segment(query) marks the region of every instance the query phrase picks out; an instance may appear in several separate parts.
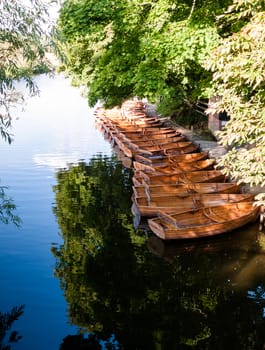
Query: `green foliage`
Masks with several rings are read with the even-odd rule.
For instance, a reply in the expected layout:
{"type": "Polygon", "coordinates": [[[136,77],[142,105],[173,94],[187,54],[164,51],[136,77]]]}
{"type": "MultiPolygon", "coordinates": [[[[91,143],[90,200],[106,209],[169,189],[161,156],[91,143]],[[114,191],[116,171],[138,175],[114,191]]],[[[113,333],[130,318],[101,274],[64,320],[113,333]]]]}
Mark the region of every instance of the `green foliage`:
{"type": "Polygon", "coordinates": [[[226,35],[231,35],[231,33],[237,32],[245,25],[249,22],[249,21],[256,13],[264,10],[264,0],[234,0],[232,4],[230,5],[225,13],[220,15],[218,18],[221,24],[221,28],[226,28],[226,35]]]}
{"type": "MultiPolygon", "coordinates": [[[[193,105],[198,99],[209,95],[209,84],[211,76],[205,69],[202,64],[209,51],[218,44],[218,36],[215,24],[215,17],[230,1],[220,3],[215,1],[196,1],[196,7],[192,7],[193,1],[182,1],[164,0],[145,2],[139,0],[129,1],[117,1],[102,0],[97,2],[84,0],[75,1],[69,0],[63,3],[58,24],[61,32],[62,49],[61,51],[64,62],[64,67],[73,77],[75,82],[87,86],[89,105],[95,105],[98,100],[104,101],[106,107],[122,104],[123,100],[133,96],[146,97],[152,102],[165,101],[164,108],[168,104],[173,107],[172,101],[175,100],[174,111],[184,104],[193,105]]],[[[172,113],[170,108],[166,114],[172,113]]]]}
{"type": "Polygon", "coordinates": [[[187,125],[198,100],[219,95],[217,102],[211,107],[214,112],[226,111],[232,118],[220,136],[222,144],[232,149],[224,157],[220,164],[228,174],[229,170],[232,177],[251,184],[264,184],[264,136],[265,132],[264,89],[265,56],[264,51],[264,22],[265,0],[202,1],[162,0],[144,2],[139,0],[103,0],[96,2],[89,0],[68,0],[63,3],[58,24],[62,41],[61,52],[64,58],[64,67],[73,78],[76,84],[84,85],[87,89],[89,105],[94,106],[99,99],[108,107],[121,104],[124,100],[133,96],[144,97],[158,106],[158,111],[164,115],[175,116],[181,121],[180,115],[188,115],[183,124],[187,125]]]}
{"type": "Polygon", "coordinates": [[[213,77],[216,96],[220,96],[212,106],[210,111],[214,112],[218,112],[226,110],[231,119],[226,125],[224,130],[219,135],[221,144],[228,147],[229,151],[221,160],[220,165],[223,166],[226,173],[230,173],[233,178],[251,185],[258,185],[265,186],[265,155],[264,151],[265,147],[265,73],[265,54],[264,50],[265,34],[265,1],[256,1],[252,2],[244,1],[244,9],[242,0],[236,2],[241,11],[237,14],[239,18],[247,16],[251,16],[249,22],[241,28],[239,32],[235,33],[224,39],[219,47],[215,50],[210,58],[208,67],[214,72],[213,77]],[[256,9],[263,10],[256,13],[256,9]]]}
{"type": "Polygon", "coordinates": [[[47,58],[46,53],[51,51],[52,42],[50,39],[51,30],[48,15],[48,3],[44,3],[40,0],[29,0],[27,4],[18,0],[4,0],[0,2],[0,94],[0,131],[3,138],[10,142],[12,138],[9,132],[11,121],[10,107],[23,102],[23,96],[15,90],[14,83],[15,80],[24,80],[31,94],[36,94],[38,90],[32,78],[34,74],[40,71],[51,71],[51,64],[47,58]]]}

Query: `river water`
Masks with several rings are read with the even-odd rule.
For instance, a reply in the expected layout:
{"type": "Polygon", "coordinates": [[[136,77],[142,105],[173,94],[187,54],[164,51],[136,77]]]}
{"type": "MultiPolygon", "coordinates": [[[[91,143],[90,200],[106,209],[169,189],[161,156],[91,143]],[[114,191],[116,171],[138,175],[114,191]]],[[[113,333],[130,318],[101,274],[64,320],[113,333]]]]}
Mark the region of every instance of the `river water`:
{"type": "Polygon", "coordinates": [[[134,229],[131,211],[131,170],[124,167],[114,154],[109,144],[94,126],[93,111],[77,89],[70,86],[70,81],[60,76],[53,78],[42,76],[37,78],[41,94],[28,101],[25,111],[17,111],[19,118],[15,120],[13,128],[14,140],[11,146],[1,141],[0,158],[0,185],[9,187],[4,189],[5,197],[0,201],[11,199],[16,208],[1,214],[0,219],[6,214],[9,223],[0,222],[0,341],[14,349],[25,350],[58,349],[141,349],[145,350],[200,349],[265,349],[265,238],[255,224],[225,236],[203,241],[165,244],[145,229],[134,229]],[[21,221],[16,226],[16,215],[21,221]]]}

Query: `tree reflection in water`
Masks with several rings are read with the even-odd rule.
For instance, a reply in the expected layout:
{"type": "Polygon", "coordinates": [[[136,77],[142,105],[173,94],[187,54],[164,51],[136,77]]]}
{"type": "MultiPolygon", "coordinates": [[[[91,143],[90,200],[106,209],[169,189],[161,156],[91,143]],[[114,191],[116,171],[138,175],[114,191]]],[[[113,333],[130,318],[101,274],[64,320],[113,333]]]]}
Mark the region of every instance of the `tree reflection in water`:
{"type": "Polygon", "coordinates": [[[24,310],[24,305],[22,305],[18,307],[17,306],[13,307],[11,311],[5,312],[0,312],[0,350],[10,350],[12,345],[13,344],[19,341],[22,337],[21,337],[16,330],[11,331],[12,326],[15,320],[16,321],[23,314],[24,310]]]}
{"type": "Polygon", "coordinates": [[[18,228],[21,224],[21,220],[19,216],[14,213],[16,209],[16,205],[14,203],[12,199],[7,197],[5,191],[8,188],[4,186],[0,186],[0,223],[8,224],[11,223],[15,224],[18,228]]]}
{"type": "Polygon", "coordinates": [[[93,343],[94,348],[104,348],[133,350],[138,349],[225,349],[261,349],[265,342],[263,306],[248,295],[248,290],[256,290],[260,288],[265,292],[260,275],[243,285],[238,282],[238,271],[242,272],[247,265],[258,255],[264,256],[264,250],[259,242],[250,232],[246,236],[239,232],[234,234],[233,245],[228,238],[202,242],[192,250],[190,244],[177,244],[174,253],[174,245],[165,247],[171,249],[170,259],[160,259],[163,254],[151,251],[149,238],[133,228],[131,210],[131,171],[125,168],[114,158],[99,157],[91,160],[89,164],[82,163],[57,172],[57,185],[54,188],[56,199],[54,211],[59,223],[64,241],[62,246],[53,250],[56,260],[56,275],[60,280],[69,308],[69,317],[72,323],[80,327],[82,332],[90,334],[87,338],[83,335],[65,337],[60,349],[67,349],[73,343],[81,344],[79,348],[90,349],[93,343]],[[109,341],[114,336],[115,341],[109,341]]]}

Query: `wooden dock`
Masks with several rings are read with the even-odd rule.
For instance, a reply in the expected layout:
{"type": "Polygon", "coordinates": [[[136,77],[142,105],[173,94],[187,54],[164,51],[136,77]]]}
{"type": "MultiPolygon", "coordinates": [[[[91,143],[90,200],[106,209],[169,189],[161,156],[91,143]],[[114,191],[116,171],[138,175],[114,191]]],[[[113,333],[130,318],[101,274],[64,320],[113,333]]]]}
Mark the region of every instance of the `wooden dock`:
{"type": "Polygon", "coordinates": [[[96,127],[103,132],[105,138],[110,142],[124,166],[134,168],[133,182],[132,211],[137,218],[134,222],[139,222],[141,217],[147,217],[149,227],[153,233],[164,240],[193,239],[221,234],[232,231],[249,223],[256,221],[260,213],[260,208],[254,205],[254,195],[240,193],[240,186],[229,181],[217,167],[216,160],[200,148],[199,144],[190,140],[182,131],[166,125],[163,118],[147,114],[145,104],[141,101],[128,100],[121,107],[108,110],[101,108],[96,109],[95,114],[96,127]]]}

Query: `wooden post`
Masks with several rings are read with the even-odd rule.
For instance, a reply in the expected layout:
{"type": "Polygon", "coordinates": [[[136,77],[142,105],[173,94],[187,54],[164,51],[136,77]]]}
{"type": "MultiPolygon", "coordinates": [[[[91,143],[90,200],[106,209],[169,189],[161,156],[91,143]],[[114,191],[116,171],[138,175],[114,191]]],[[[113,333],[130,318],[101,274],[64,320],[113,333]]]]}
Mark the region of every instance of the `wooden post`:
{"type": "Polygon", "coordinates": [[[265,213],[264,206],[261,206],[260,211],[260,220],[259,231],[263,231],[262,230],[264,226],[264,219],[265,213]]]}

